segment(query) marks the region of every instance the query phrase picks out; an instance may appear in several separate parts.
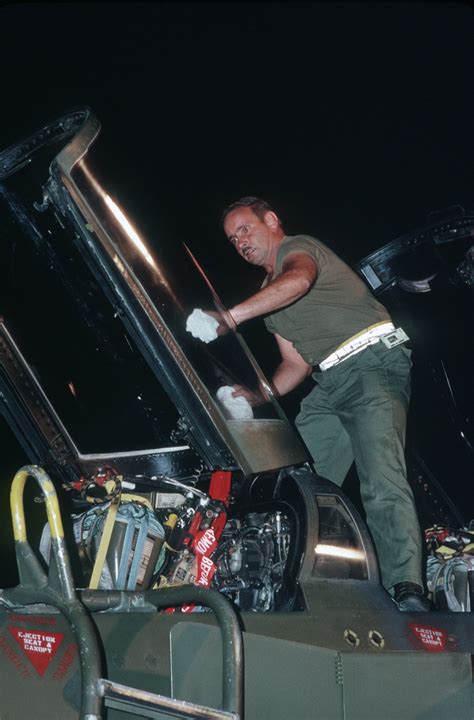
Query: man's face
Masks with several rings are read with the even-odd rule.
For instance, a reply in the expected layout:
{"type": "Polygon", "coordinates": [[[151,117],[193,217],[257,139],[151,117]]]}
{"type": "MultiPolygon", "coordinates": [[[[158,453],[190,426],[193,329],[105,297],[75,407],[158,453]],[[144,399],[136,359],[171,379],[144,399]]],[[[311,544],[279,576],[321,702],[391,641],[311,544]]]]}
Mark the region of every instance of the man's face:
{"type": "Polygon", "coordinates": [[[267,264],[275,244],[274,213],[268,212],[262,221],[249,207],[242,207],[234,210],[228,214],[224,222],[224,230],[229,240],[238,252],[247,262],[257,265],[263,266],[267,264]]]}

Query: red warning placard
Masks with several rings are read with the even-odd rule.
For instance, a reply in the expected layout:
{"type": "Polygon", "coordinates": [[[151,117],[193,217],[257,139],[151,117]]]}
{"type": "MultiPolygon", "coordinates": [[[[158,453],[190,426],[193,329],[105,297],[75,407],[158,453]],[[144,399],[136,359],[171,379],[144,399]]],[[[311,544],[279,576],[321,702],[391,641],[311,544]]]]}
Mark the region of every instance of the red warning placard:
{"type": "Polygon", "coordinates": [[[29,630],[25,628],[11,627],[10,625],[9,630],[11,634],[20,646],[40,676],[43,676],[49,664],[56,654],[64,638],[64,634],[55,632],[45,632],[37,630],[29,630]]]}
{"type": "Polygon", "coordinates": [[[443,629],[431,626],[425,626],[412,623],[409,626],[419,645],[431,652],[441,652],[445,650],[448,635],[446,631],[443,629]]]}

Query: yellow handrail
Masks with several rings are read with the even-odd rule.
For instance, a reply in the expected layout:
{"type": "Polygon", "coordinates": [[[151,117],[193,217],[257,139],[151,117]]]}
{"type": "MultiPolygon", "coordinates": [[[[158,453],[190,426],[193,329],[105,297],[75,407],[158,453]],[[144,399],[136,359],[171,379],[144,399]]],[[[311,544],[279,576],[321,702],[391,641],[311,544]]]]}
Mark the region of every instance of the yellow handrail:
{"type": "Polygon", "coordinates": [[[27,542],[27,537],[23,499],[24,489],[26,481],[31,475],[39,484],[45,498],[47,514],[52,539],[60,539],[64,538],[64,533],[57,495],[53,484],[46,472],[38,466],[34,465],[25,465],[15,475],[12,484],[10,496],[10,502],[12,517],[14,537],[16,541],[23,542],[27,542]]]}

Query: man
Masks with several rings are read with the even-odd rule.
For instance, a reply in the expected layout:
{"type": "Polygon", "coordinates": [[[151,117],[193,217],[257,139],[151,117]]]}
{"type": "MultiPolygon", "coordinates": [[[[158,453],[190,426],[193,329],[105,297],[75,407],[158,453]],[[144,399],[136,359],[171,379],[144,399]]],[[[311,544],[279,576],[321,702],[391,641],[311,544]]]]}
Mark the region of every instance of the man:
{"type": "MultiPolygon", "coordinates": [[[[340,258],[321,242],[307,235],[286,236],[279,218],[266,202],[254,197],[246,197],[230,205],[223,213],[224,231],[237,252],[248,262],[265,269],[266,277],[259,292],[230,309],[227,322],[236,326],[254,317],[263,316],[267,329],[275,336],[281,355],[281,361],[273,377],[273,385],[278,396],[288,393],[312,373],[317,385],[302,402],[296,425],[312,456],[317,473],[338,485],[342,484],[354,459],[356,463],[367,520],[377,551],[384,585],[401,610],[422,611],[430,608],[423,594],[421,572],[421,537],[412,494],[407,482],[404,453],[405,431],[410,389],[410,351],[403,346],[404,331],[396,331],[386,310],[371,294],[363,282],[340,258]]],[[[233,395],[246,397],[252,405],[259,401],[249,390],[238,386],[233,395]]]]}

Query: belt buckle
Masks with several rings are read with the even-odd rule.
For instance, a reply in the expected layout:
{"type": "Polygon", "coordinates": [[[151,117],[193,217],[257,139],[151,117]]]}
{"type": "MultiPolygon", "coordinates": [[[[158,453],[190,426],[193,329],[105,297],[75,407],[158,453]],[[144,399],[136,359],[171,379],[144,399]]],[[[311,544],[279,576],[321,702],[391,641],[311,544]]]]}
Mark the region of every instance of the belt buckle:
{"type": "Polygon", "coordinates": [[[381,340],[388,349],[390,349],[409,340],[409,338],[403,329],[400,327],[389,333],[385,335],[380,338],[381,340]]]}

